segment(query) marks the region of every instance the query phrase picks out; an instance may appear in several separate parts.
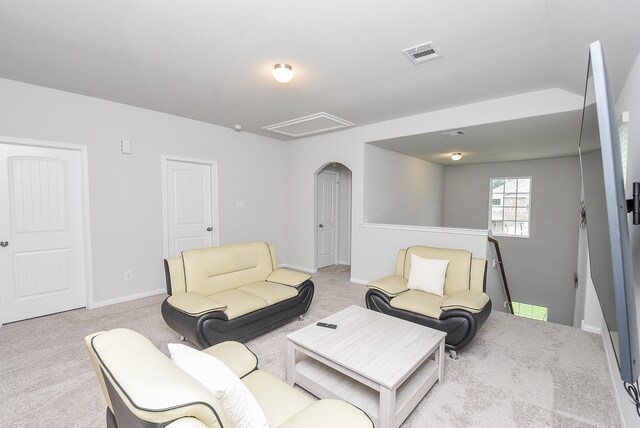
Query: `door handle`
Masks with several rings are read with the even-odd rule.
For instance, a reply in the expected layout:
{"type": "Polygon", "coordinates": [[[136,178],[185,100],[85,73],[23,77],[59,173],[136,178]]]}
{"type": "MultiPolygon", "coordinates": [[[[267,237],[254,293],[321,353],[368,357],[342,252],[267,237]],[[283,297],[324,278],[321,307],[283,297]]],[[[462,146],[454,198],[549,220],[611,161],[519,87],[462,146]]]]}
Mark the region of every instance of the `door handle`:
{"type": "Polygon", "coordinates": [[[319,224],[319,227],[322,228],[324,227],[323,224],[319,224]]]}
{"type": "Polygon", "coordinates": [[[0,241],[0,247],[6,247],[10,244],[9,243],[8,241],[0,241]]]}
{"type": "Polygon", "coordinates": [[[206,231],[207,230],[209,232],[213,230],[212,227],[207,227],[206,231]]]}

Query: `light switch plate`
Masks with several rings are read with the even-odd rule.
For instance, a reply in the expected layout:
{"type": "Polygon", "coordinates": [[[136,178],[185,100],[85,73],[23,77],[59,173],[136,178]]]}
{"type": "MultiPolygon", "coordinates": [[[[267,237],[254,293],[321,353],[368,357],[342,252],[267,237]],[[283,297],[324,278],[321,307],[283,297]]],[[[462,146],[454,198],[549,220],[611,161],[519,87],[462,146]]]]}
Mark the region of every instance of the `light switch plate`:
{"type": "Polygon", "coordinates": [[[124,154],[131,154],[131,142],[128,140],[123,139],[122,141],[121,139],[121,153],[124,154]]]}

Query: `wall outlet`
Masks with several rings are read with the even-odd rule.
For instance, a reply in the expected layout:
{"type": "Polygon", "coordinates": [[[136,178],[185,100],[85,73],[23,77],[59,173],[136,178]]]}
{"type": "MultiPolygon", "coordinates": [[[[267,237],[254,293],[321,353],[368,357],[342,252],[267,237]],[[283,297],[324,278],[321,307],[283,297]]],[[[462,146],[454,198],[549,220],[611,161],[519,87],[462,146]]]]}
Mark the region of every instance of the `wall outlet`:
{"type": "Polygon", "coordinates": [[[133,277],[132,271],[130,270],[128,270],[124,272],[124,275],[125,281],[131,281],[133,277]]]}

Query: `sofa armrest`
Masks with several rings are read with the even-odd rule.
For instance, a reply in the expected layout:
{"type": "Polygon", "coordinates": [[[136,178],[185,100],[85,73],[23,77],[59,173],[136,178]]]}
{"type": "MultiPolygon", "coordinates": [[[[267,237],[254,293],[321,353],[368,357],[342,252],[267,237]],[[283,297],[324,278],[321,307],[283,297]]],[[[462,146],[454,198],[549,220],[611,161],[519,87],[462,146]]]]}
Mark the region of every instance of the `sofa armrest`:
{"type": "Polygon", "coordinates": [[[465,290],[449,294],[441,305],[441,309],[444,311],[455,309],[460,309],[465,310],[471,313],[480,313],[482,310],[490,300],[488,295],[484,292],[473,290],[465,290]]]}
{"type": "Polygon", "coordinates": [[[187,292],[183,293],[175,294],[167,298],[167,303],[177,310],[192,316],[198,316],[208,312],[217,311],[223,311],[226,309],[226,305],[209,298],[196,293],[187,292]]]}
{"type": "Polygon", "coordinates": [[[282,428],[314,428],[337,427],[362,428],[373,428],[374,426],[372,421],[363,411],[356,407],[341,400],[329,399],[323,399],[307,407],[292,417],[279,427],[282,428]]]}
{"type": "Polygon", "coordinates": [[[226,341],[202,350],[204,352],[214,357],[222,362],[237,376],[241,378],[257,369],[258,361],[257,356],[243,344],[235,341],[226,341]]]}
{"type": "Polygon", "coordinates": [[[304,273],[291,270],[284,268],[276,268],[266,279],[267,282],[272,282],[294,287],[298,287],[307,280],[311,278],[311,275],[304,273]]]}
{"type": "Polygon", "coordinates": [[[401,276],[396,275],[392,275],[368,283],[367,286],[371,289],[375,289],[380,291],[391,297],[396,296],[408,290],[407,285],[407,280],[401,276]]]}
{"type": "Polygon", "coordinates": [[[199,420],[195,418],[191,417],[185,417],[174,421],[166,426],[166,428],[207,428],[207,426],[199,420]]]}

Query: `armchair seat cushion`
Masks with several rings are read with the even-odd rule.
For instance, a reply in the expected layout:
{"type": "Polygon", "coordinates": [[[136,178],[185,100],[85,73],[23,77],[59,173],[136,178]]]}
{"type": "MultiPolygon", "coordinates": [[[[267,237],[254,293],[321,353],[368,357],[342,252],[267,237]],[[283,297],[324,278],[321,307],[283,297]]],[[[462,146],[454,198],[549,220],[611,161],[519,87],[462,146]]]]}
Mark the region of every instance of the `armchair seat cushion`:
{"type": "Polygon", "coordinates": [[[454,293],[448,296],[441,305],[441,309],[444,311],[455,309],[461,309],[466,310],[472,313],[480,313],[490,300],[489,296],[486,293],[474,290],[466,290],[454,293]]]}
{"type": "Polygon", "coordinates": [[[433,318],[439,318],[442,312],[441,306],[445,299],[446,298],[418,290],[408,290],[408,291],[392,298],[390,302],[391,307],[416,313],[433,318]]]}
{"type": "Polygon", "coordinates": [[[265,300],[269,306],[270,305],[295,297],[298,293],[296,288],[289,286],[271,282],[259,282],[240,287],[238,290],[251,293],[265,300]]]}

